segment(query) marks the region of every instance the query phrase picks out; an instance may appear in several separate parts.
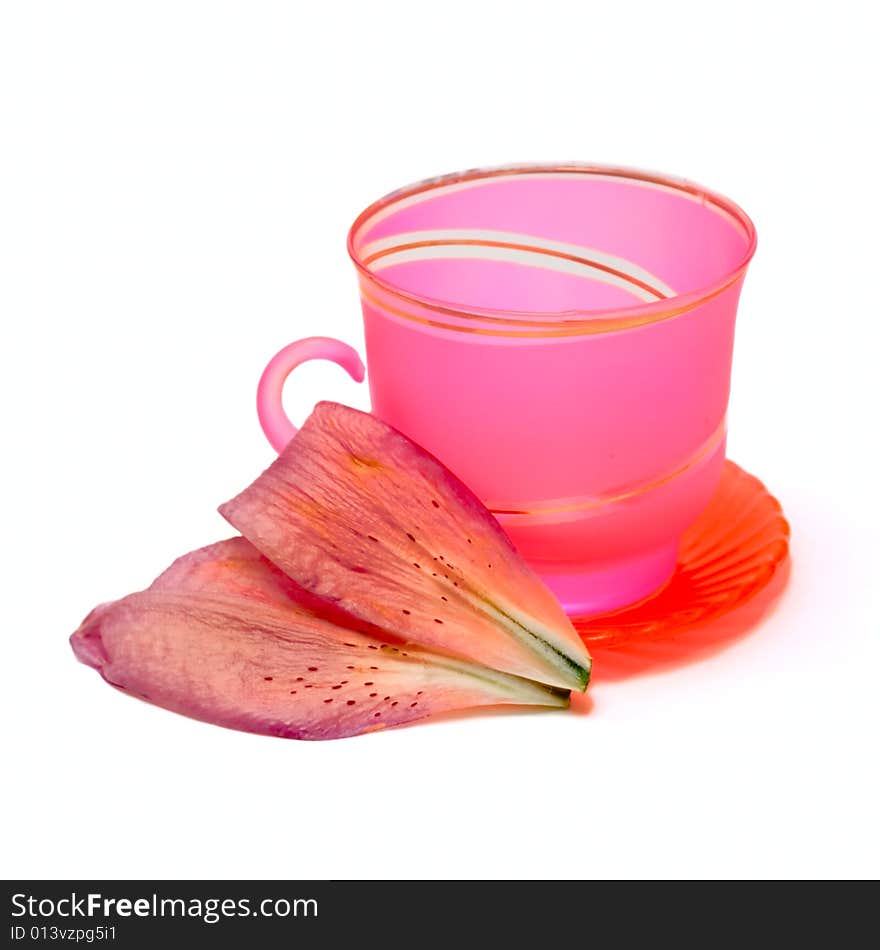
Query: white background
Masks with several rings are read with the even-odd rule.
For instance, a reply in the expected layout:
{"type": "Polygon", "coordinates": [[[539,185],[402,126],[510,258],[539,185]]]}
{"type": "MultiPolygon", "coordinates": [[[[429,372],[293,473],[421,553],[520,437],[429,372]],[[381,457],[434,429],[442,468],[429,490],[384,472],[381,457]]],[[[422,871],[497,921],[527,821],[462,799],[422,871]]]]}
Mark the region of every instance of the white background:
{"type": "MultiPolygon", "coordinates": [[[[35,2],[6,2],[0,20],[0,285],[3,429],[3,874],[14,877],[877,876],[878,861],[878,349],[877,59],[868,3],[458,3],[35,2]],[[774,612],[749,634],[719,650],[679,651],[631,676],[597,660],[592,700],[580,713],[465,716],[335,743],[295,743],[234,733],[171,715],[118,694],[73,660],[66,639],[92,605],[144,586],[178,554],[229,533],[214,507],[252,479],[272,458],[254,415],[254,386],[267,356],[292,338],[321,332],[362,344],[355,280],[343,245],[349,221],[371,200],[414,179],[479,164],[556,159],[607,161],[679,173],[730,195],[755,219],[760,241],[741,302],[731,409],[730,456],[763,478],[783,502],[794,529],[792,582],[774,612]]],[[[300,420],[319,396],[367,407],[367,393],[329,364],[311,364],[288,386],[288,408],[300,420]]]]}

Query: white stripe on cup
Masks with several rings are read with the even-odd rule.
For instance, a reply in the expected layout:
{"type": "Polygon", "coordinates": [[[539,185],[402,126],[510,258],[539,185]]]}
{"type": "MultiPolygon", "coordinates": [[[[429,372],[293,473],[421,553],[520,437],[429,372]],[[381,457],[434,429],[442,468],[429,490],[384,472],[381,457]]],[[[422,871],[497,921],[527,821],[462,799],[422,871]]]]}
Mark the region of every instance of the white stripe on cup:
{"type": "Polygon", "coordinates": [[[674,296],[675,290],[653,274],[629,260],[595,249],[511,232],[477,229],[444,229],[407,232],[379,239],[366,244],[359,252],[366,261],[376,253],[387,252],[367,266],[374,273],[390,266],[411,261],[431,259],[479,259],[501,261],[576,275],[618,287],[647,302],[674,296]],[[403,245],[422,242],[433,242],[427,246],[392,250],[403,245]],[[630,278],[657,289],[656,294],[626,278],[630,278]],[[496,242],[490,243],[460,244],[456,243],[443,244],[444,241],[496,242]],[[497,243],[527,245],[519,248],[499,247],[497,243]],[[568,255],[585,259],[576,260],[556,255],[568,255]],[[606,271],[603,267],[611,268],[623,276],[606,271]]]}

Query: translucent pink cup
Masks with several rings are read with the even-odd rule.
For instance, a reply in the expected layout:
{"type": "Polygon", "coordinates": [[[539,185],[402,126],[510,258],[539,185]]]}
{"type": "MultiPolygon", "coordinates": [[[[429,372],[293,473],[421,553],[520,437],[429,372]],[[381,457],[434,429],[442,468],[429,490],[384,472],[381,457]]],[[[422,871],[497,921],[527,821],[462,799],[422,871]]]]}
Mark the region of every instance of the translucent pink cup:
{"type": "MultiPolygon", "coordinates": [[[[640,600],[662,586],[674,572],[680,536],[706,506],[718,485],[723,465],[735,318],[742,282],[756,243],[755,227],[733,202],[691,182],[641,171],[589,165],[555,165],[472,170],[422,182],[387,195],[363,211],[350,230],[347,247],[358,271],[373,412],[436,455],[479,495],[570,614],[580,616],[609,611],[640,600]]],[[[365,371],[356,350],[337,340],[316,336],[287,346],[269,362],[258,387],[258,411],[266,436],[279,452],[296,431],[282,409],[281,391],[288,372],[308,358],[332,359],[361,381],[365,371]]]]}

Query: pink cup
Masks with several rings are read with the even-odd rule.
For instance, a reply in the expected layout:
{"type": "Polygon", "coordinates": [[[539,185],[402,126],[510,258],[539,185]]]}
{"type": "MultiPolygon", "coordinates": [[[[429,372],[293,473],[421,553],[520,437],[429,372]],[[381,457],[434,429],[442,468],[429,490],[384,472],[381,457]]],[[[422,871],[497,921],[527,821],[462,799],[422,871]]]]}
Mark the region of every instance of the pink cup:
{"type": "MultiPolygon", "coordinates": [[[[574,616],[603,612],[635,602],[662,586],[674,571],[680,536],[708,503],[719,481],[725,454],[726,414],[737,302],[757,238],[751,220],[733,202],[690,182],[611,166],[565,165],[474,170],[433,179],[396,191],[365,209],[350,229],[348,247],[359,276],[373,412],[443,460],[485,501],[523,554],[574,616]]],[[[359,381],[365,373],[357,352],[342,342],[316,337],[290,344],[271,360],[259,384],[258,412],[268,439],[279,452],[296,431],[282,410],[281,391],[288,372],[308,358],[334,360],[359,381]]]]}

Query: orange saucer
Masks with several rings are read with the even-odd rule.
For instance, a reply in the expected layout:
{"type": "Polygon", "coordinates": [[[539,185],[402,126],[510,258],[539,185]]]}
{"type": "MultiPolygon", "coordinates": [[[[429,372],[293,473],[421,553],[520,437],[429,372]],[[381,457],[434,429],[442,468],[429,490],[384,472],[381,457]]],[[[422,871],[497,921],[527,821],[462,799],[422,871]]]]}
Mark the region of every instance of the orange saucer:
{"type": "Polygon", "coordinates": [[[716,495],[701,516],[684,535],[675,572],[665,586],[641,602],[607,614],[570,618],[586,643],[612,647],[635,640],[660,639],[707,622],[738,608],[767,586],[788,557],[790,530],[779,503],[759,480],[728,460],[716,495]]]}

